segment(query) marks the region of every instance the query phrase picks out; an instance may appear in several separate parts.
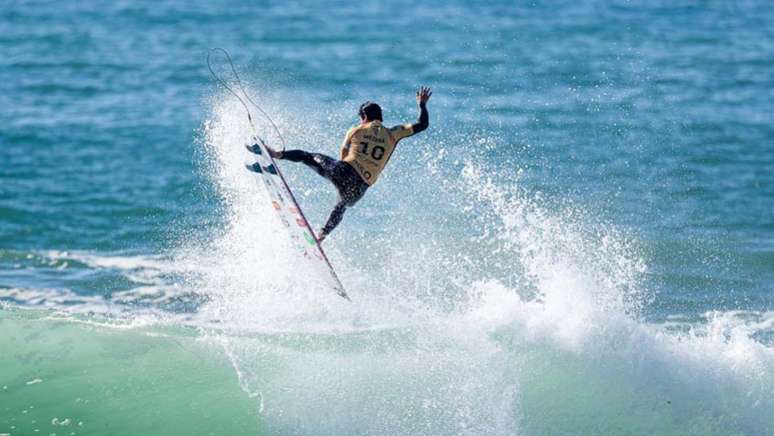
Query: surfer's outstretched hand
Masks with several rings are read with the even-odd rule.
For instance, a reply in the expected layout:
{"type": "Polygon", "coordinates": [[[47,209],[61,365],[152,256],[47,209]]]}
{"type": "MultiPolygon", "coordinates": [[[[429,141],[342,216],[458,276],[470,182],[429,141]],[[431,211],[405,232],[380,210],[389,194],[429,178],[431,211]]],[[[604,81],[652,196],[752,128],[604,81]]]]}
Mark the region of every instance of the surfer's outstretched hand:
{"type": "Polygon", "coordinates": [[[432,90],[428,87],[424,87],[424,86],[417,91],[416,95],[416,99],[419,104],[423,104],[427,102],[430,98],[432,94],[432,90]]]}

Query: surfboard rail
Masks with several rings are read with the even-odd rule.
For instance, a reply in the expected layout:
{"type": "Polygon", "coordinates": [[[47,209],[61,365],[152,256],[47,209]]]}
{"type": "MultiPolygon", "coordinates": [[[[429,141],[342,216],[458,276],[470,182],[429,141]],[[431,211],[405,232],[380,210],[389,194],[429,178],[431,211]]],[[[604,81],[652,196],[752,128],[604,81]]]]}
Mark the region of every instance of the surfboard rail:
{"type": "Polygon", "coordinates": [[[246,167],[261,179],[271,199],[272,206],[291,237],[294,247],[300,250],[303,257],[310,261],[311,265],[322,271],[323,280],[340,296],[351,301],[326,254],[282,173],[273,157],[269,154],[264,141],[258,137],[253,137],[251,143],[246,145],[247,150],[251,152],[254,162],[246,167]]]}

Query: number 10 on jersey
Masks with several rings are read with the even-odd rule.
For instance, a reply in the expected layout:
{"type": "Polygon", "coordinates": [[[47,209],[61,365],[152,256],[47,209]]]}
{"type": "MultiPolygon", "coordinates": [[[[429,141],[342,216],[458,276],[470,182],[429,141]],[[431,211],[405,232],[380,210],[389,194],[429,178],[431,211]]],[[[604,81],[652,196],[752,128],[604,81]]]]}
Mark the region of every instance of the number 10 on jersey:
{"type": "MultiPolygon", "coordinates": [[[[385,151],[384,147],[379,146],[375,146],[371,149],[370,156],[375,160],[380,160],[383,158],[385,151]]],[[[367,142],[360,142],[359,151],[360,153],[368,155],[369,143],[367,142]]]]}

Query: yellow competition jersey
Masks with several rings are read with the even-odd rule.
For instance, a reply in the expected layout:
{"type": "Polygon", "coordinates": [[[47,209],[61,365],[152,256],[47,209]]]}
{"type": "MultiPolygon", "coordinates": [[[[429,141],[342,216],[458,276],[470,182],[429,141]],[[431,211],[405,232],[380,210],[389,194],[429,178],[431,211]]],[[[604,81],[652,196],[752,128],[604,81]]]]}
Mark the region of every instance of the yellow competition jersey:
{"type": "Polygon", "coordinates": [[[354,127],[348,131],[343,146],[346,153],[343,160],[353,167],[367,184],[373,185],[386,165],[392,154],[398,141],[414,134],[411,124],[395,126],[389,129],[383,126],[379,120],[354,127]]]}

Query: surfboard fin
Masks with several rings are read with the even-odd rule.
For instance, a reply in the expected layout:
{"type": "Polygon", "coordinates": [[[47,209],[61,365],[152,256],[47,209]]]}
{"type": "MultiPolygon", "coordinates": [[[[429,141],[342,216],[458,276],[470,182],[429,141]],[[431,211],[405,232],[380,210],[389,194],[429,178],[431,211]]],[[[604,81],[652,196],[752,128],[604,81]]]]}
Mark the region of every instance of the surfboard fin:
{"type": "Polygon", "coordinates": [[[263,153],[260,146],[257,144],[247,144],[249,145],[245,145],[246,149],[252,153],[259,155],[262,155],[263,153]]]}
{"type": "Polygon", "coordinates": [[[256,162],[252,164],[246,164],[245,167],[249,170],[256,173],[261,173],[265,172],[273,175],[277,175],[277,170],[273,163],[266,166],[261,166],[259,162],[256,162]]]}
{"type": "Polygon", "coordinates": [[[256,162],[252,164],[246,164],[245,166],[248,170],[259,174],[263,172],[262,168],[258,162],[256,162]]]}

